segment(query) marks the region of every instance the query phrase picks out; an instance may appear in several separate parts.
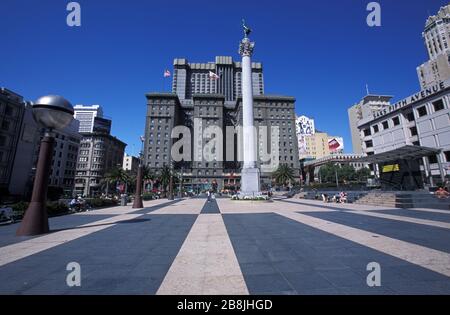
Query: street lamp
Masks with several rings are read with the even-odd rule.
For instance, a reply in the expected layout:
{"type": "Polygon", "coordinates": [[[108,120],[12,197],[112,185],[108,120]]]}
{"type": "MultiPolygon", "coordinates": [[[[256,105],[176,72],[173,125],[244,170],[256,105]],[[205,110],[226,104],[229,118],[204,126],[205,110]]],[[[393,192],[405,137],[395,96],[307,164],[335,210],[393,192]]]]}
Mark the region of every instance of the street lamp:
{"type": "Polygon", "coordinates": [[[46,208],[47,191],[55,140],[53,130],[62,129],[69,125],[73,119],[74,112],[73,107],[67,100],[60,96],[52,95],[39,98],[32,107],[32,112],[34,120],[41,126],[45,128],[45,133],[41,143],[33,189],[32,198],[24,217],[19,228],[16,233],[17,236],[27,236],[43,234],[49,232],[48,218],[46,208]]]}
{"type": "Polygon", "coordinates": [[[179,189],[179,198],[182,198],[183,196],[183,176],[184,168],[182,165],[181,168],[180,178],[179,189]]]}
{"type": "Polygon", "coordinates": [[[339,188],[338,172],[337,168],[341,166],[339,165],[341,164],[337,163],[334,165],[336,166],[335,169],[335,173],[336,187],[339,188]]]}
{"type": "Polygon", "coordinates": [[[143,163],[144,147],[144,143],[145,139],[142,135],[141,138],[141,151],[140,155],[139,166],[136,181],[136,189],[135,196],[132,208],[143,208],[142,194],[143,178],[143,163]]]}

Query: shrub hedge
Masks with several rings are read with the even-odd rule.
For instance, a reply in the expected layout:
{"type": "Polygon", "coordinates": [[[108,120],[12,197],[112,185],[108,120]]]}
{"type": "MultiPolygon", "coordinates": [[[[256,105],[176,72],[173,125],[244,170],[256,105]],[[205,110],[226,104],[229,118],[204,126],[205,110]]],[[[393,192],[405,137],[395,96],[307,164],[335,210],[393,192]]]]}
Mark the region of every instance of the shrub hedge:
{"type": "MultiPolygon", "coordinates": [[[[68,206],[62,203],[56,202],[48,202],[46,206],[48,215],[50,216],[54,216],[62,214],[67,213],[69,210],[68,206]]],[[[28,207],[29,203],[24,201],[19,201],[21,202],[16,203],[11,206],[16,215],[22,217],[25,213],[25,212],[28,207]]]]}

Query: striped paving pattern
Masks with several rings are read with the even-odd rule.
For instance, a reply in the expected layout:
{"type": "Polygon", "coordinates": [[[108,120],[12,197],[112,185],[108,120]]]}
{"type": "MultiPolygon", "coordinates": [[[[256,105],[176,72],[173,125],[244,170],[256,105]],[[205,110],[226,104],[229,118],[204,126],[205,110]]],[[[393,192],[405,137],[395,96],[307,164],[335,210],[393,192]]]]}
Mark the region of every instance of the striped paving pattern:
{"type": "Polygon", "coordinates": [[[0,226],[0,294],[235,294],[239,295],[254,294],[450,294],[450,211],[426,209],[403,210],[359,205],[325,204],[321,202],[292,199],[275,200],[271,202],[238,202],[220,198],[213,200],[196,199],[158,200],[145,202],[145,208],[136,210],[129,207],[117,207],[51,219],[52,233],[40,237],[18,238],[13,236],[17,225],[0,226]],[[73,261],[80,263],[82,275],[82,286],[71,288],[66,285],[66,264],[73,261]],[[369,287],[366,282],[367,266],[371,261],[381,264],[382,287],[369,287]]]}

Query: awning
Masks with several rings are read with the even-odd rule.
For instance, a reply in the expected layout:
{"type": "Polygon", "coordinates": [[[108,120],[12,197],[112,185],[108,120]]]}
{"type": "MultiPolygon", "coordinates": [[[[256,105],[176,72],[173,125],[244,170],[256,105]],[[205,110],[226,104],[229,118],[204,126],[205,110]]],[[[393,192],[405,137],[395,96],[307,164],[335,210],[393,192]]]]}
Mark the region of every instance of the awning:
{"type": "Polygon", "coordinates": [[[401,159],[410,160],[418,159],[426,156],[437,155],[442,151],[440,149],[418,146],[406,145],[406,146],[389,151],[377,154],[367,156],[353,160],[355,162],[372,163],[376,163],[389,162],[396,161],[401,159]]]}

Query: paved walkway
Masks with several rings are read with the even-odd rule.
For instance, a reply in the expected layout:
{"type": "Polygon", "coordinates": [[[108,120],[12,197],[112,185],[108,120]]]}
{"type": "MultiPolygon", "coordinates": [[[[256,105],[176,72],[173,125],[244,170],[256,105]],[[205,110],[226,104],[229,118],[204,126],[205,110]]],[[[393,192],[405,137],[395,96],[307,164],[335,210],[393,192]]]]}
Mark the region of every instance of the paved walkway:
{"type": "Polygon", "coordinates": [[[296,199],[282,199],[271,202],[238,202],[227,199],[195,199],[145,201],[145,208],[116,207],[50,219],[52,233],[37,237],[14,237],[18,225],[0,226],[0,294],[265,294],[450,294],[450,211],[425,209],[404,210],[357,205],[325,204],[321,202],[296,199]],[[69,287],[65,281],[69,273],[66,268],[70,262],[79,263],[81,270],[81,286],[69,287]],[[366,280],[371,271],[366,268],[374,262],[380,265],[380,286],[369,287],[366,280]]]}

